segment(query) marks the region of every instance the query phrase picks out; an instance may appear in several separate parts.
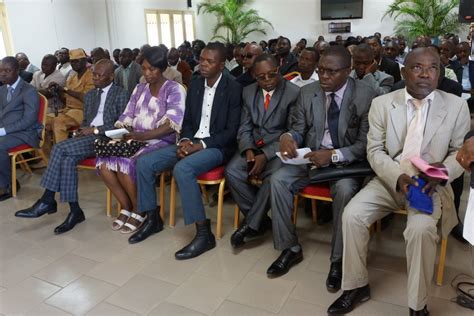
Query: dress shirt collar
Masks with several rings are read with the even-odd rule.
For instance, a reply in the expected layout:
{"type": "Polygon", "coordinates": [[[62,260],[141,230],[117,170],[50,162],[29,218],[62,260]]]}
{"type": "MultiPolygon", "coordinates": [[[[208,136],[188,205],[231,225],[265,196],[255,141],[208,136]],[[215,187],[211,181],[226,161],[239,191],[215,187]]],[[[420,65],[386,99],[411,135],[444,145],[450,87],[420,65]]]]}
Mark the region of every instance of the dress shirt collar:
{"type": "MultiPolygon", "coordinates": [[[[405,89],[405,103],[408,105],[413,106],[412,101],[415,98],[409,94],[406,88],[405,89]]],[[[434,99],[434,91],[433,91],[421,101],[423,105],[426,104],[426,101],[429,101],[429,103],[432,103],[434,99]]]]}
{"type": "Polygon", "coordinates": [[[212,87],[209,87],[207,81],[207,79],[205,79],[204,86],[206,89],[214,89],[214,91],[217,87],[222,77],[222,72],[219,77],[216,81],[212,87]]]}
{"type": "Polygon", "coordinates": [[[265,98],[268,93],[270,96],[271,99],[275,91],[275,89],[271,91],[267,91],[263,89],[262,88],[263,97],[265,98]]]}
{"type": "Polygon", "coordinates": [[[304,80],[301,75],[302,74],[298,74],[295,78],[294,77],[295,81],[300,81],[304,82],[312,80],[310,81],[318,81],[319,79],[319,77],[316,71],[314,71],[311,76],[311,77],[306,80],[304,80]]]}
{"type": "MultiPolygon", "coordinates": [[[[103,88],[102,89],[104,95],[106,95],[110,89],[112,87],[113,83],[110,83],[109,85],[103,88]]],[[[96,90],[101,90],[99,89],[98,89],[96,90]]]]}
{"type": "Polygon", "coordinates": [[[17,80],[11,85],[7,85],[8,89],[10,87],[12,87],[14,91],[17,87],[19,83],[21,78],[18,76],[17,80]]]}
{"type": "Polygon", "coordinates": [[[329,99],[331,94],[334,93],[336,97],[336,102],[340,108],[340,103],[342,103],[337,101],[337,100],[342,101],[343,99],[344,93],[346,89],[347,85],[347,80],[346,83],[338,90],[334,92],[325,92],[326,98],[329,99]]]}

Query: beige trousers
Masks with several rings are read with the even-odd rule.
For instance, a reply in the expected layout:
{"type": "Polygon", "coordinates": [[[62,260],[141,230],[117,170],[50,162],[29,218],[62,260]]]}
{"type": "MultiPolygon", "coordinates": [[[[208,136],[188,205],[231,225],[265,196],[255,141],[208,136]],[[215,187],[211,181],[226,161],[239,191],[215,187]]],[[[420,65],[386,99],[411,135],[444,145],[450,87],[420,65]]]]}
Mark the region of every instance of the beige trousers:
{"type": "MultiPolygon", "coordinates": [[[[436,245],[438,241],[438,237],[436,224],[441,214],[441,202],[437,193],[433,194],[434,212],[430,215],[426,214],[409,207],[403,195],[395,193],[385,187],[382,181],[376,177],[351,200],[344,210],[342,222],[343,236],[343,271],[342,290],[349,290],[368,285],[367,257],[368,245],[370,236],[369,227],[378,220],[386,216],[392,211],[402,208],[406,208],[408,212],[406,229],[403,234],[405,239],[408,277],[407,291],[409,307],[415,310],[421,310],[427,303],[428,297],[433,275],[436,256],[436,245]]],[[[389,284],[386,291],[390,291],[389,284]]]]}
{"type": "Polygon", "coordinates": [[[46,124],[47,130],[53,131],[54,142],[58,143],[68,138],[68,129],[72,127],[79,127],[83,119],[83,111],[80,109],[71,109],[60,113],[56,118],[53,114],[48,114],[46,124]]]}

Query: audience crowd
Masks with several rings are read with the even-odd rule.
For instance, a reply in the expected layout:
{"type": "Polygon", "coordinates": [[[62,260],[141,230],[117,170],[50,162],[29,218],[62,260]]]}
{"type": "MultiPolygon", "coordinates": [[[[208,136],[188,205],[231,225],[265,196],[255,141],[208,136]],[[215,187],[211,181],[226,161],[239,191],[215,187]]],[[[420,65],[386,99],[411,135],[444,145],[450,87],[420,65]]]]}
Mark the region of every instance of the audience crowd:
{"type": "Polygon", "coordinates": [[[370,297],[367,257],[370,227],[381,218],[389,224],[393,210],[406,209],[408,216],[404,233],[408,273],[407,298],[410,315],[429,315],[427,303],[434,270],[439,221],[443,238],[450,233],[461,242],[463,227],[459,215],[464,173],[474,161],[474,146],[470,112],[474,111],[474,62],[470,60],[471,45],[448,33],[436,46],[429,37],[419,36],[409,47],[402,36],[383,38],[378,33],[365,37],[339,37],[328,43],[321,35],[312,47],[302,38],[294,47],[286,37],[234,45],[196,40],[168,49],[165,45],[115,49],[110,57],[108,50],[97,46],[88,54],[81,48],[62,48],[43,57],[40,69],[32,64],[24,52],[1,59],[0,67],[0,201],[13,197],[9,151],[20,144],[38,148],[42,128],[46,130],[43,148],[49,158],[47,165],[36,164],[33,168],[46,167],[40,184],[44,193],[31,207],[15,212],[16,217],[33,218],[57,212],[56,191],[61,201],[69,203],[70,211],[64,222],[55,228],[55,234],[65,233],[86,219],[79,203],[77,165],[86,158],[96,157],[97,172],[120,203],[121,210],[111,229],[130,235],[129,244],[141,242],[163,229],[156,192],[156,180],[162,172],[170,171],[179,189],[185,225],[195,224],[196,233],[190,243],[175,253],[176,260],[190,259],[214,248],[216,243],[202,199],[197,177],[209,171],[223,170],[231,194],[244,218],[229,240],[235,250],[272,232],[274,247],[282,253],[267,269],[269,278],[281,277],[304,258],[293,215],[293,196],[311,184],[322,183],[328,187],[333,202],[318,215],[332,220],[331,252],[326,287],[331,292],[344,291],[327,310],[332,315],[348,313],[370,297]],[[418,169],[412,161],[419,157],[444,174],[442,180],[418,169]],[[122,141],[106,139],[105,131],[127,129],[122,141]],[[43,127],[38,92],[48,100],[47,115],[43,127]],[[410,198],[414,194],[424,194],[429,207],[422,207],[410,198]],[[104,141],[109,151],[105,153],[98,144],[104,141]]]}

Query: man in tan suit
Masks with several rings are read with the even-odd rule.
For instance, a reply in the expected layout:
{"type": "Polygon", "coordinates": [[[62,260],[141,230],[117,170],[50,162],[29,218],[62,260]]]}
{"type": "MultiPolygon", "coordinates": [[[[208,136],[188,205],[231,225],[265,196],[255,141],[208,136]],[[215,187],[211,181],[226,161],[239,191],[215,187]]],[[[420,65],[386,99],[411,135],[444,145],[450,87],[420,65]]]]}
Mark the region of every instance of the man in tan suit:
{"type": "Polygon", "coordinates": [[[366,262],[370,225],[397,209],[406,208],[408,212],[407,223],[404,233],[408,272],[408,281],[407,292],[410,315],[429,315],[427,308],[428,292],[433,275],[438,235],[436,225],[442,215],[442,232],[445,237],[457,222],[452,199],[453,195],[451,187],[446,184],[460,176],[463,170],[456,160],[456,155],[463,142],[463,138],[469,129],[470,117],[466,102],[455,95],[436,90],[440,69],[439,55],[427,48],[418,48],[408,54],[402,72],[406,82],[406,89],[393,92],[374,99],[369,114],[369,127],[367,153],[368,160],[377,176],[349,202],[344,211],[343,218],[343,273],[342,288],[344,292],[328,309],[329,315],[349,313],[359,303],[370,299],[370,292],[366,262]],[[432,197],[433,205],[433,213],[429,215],[409,206],[405,196],[410,186],[418,184],[412,177],[417,174],[428,183],[422,189],[432,197]],[[409,157],[419,156],[430,164],[444,167],[449,180],[444,183],[420,173],[410,162],[409,157]]]}

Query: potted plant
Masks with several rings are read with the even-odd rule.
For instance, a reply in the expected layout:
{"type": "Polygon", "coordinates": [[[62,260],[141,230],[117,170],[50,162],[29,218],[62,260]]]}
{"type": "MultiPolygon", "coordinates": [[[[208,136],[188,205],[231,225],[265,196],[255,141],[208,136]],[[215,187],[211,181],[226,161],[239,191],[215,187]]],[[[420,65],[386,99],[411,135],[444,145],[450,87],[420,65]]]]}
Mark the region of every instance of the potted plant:
{"type": "Polygon", "coordinates": [[[245,0],[207,0],[197,5],[197,10],[198,14],[203,13],[209,13],[215,15],[217,19],[217,23],[213,30],[214,35],[213,39],[220,39],[228,43],[238,44],[244,40],[250,33],[257,32],[266,35],[265,27],[269,26],[273,28],[271,23],[265,19],[260,17],[257,11],[253,9],[246,10],[242,7],[249,1],[245,0]],[[224,30],[225,36],[221,35],[221,30],[224,30]]]}

